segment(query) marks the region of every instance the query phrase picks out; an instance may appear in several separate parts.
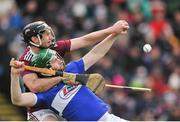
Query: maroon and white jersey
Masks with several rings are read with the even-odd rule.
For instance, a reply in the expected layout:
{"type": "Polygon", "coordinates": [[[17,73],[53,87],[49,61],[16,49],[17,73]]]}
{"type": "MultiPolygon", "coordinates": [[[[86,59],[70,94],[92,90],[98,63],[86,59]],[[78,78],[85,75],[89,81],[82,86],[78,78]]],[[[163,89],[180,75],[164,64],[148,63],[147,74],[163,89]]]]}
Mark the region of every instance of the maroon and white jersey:
{"type": "MultiPolygon", "coordinates": [[[[56,45],[54,49],[55,50],[63,57],[66,53],[70,51],[71,41],[69,40],[60,40],[56,42],[56,45]]],[[[34,55],[35,55],[31,50],[31,48],[29,47],[27,47],[22,55],[19,59],[19,61],[23,61],[25,64],[26,65],[30,65],[31,60],[33,56],[34,55]]],[[[29,71],[26,70],[22,72],[21,74],[22,78],[25,74],[31,73],[33,72],[29,71]]]]}
{"type": "MultiPolygon", "coordinates": [[[[70,51],[71,43],[71,41],[69,40],[58,40],[56,43],[56,47],[55,45],[54,50],[56,50],[60,55],[61,56],[63,57],[66,53],[70,51]]],[[[27,47],[24,52],[19,59],[19,61],[23,61],[25,65],[30,65],[30,63],[32,59],[32,58],[35,54],[32,52],[30,47],[27,47]]],[[[42,109],[46,109],[47,108],[42,108],[36,107],[38,108],[34,107],[31,107],[27,108],[28,112],[30,112],[37,111],[42,109]]],[[[21,75],[22,77],[27,74],[28,74],[33,72],[29,71],[26,70],[22,72],[21,75]]],[[[28,89],[25,85],[26,91],[30,91],[30,89],[28,89]]]]}

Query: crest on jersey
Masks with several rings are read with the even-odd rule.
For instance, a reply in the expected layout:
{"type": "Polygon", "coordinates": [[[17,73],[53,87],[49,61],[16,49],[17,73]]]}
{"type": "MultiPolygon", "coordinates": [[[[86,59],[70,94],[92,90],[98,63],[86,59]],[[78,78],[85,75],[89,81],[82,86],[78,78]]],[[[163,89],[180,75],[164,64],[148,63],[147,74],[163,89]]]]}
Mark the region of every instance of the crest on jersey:
{"type": "Polygon", "coordinates": [[[59,96],[63,99],[67,99],[71,96],[78,90],[80,89],[80,85],[70,85],[72,86],[65,85],[59,92],[59,96]]]}

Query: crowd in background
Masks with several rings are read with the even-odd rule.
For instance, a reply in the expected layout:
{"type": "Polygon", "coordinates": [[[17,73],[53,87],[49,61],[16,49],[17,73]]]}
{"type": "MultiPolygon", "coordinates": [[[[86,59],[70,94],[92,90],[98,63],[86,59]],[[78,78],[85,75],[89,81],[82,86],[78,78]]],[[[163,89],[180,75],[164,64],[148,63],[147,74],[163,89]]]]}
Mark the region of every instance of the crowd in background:
{"type": "MultiPolygon", "coordinates": [[[[150,120],[180,120],[180,4],[179,0],[106,0],[23,0],[0,0],[0,80],[1,84],[0,86],[1,92],[9,96],[10,77],[9,76],[10,71],[9,62],[11,57],[18,57],[23,51],[26,45],[22,41],[21,33],[24,26],[29,23],[38,20],[42,20],[48,23],[54,31],[57,39],[68,39],[81,36],[91,32],[105,28],[111,25],[118,20],[122,19],[127,21],[129,23],[130,27],[128,34],[120,36],[106,56],[90,69],[88,72],[97,72],[102,74],[106,79],[108,83],[116,85],[126,85],[136,87],[147,87],[152,89],[152,92],[148,92],[120,89],[114,89],[106,88],[104,92],[101,96],[106,103],[108,103],[112,113],[123,118],[130,120],[150,120]],[[149,53],[144,53],[142,48],[145,43],[148,43],[152,45],[152,51],[149,53]]],[[[67,55],[64,59],[67,63],[72,60],[77,59],[92,48],[86,48],[67,55]]]]}

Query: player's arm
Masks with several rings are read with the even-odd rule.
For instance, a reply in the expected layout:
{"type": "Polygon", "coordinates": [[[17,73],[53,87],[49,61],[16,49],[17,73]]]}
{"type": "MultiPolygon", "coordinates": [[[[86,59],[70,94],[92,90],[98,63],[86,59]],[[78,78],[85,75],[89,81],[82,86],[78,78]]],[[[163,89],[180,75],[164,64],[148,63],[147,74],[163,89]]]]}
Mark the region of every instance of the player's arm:
{"type": "Polygon", "coordinates": [[[114,33],[119,34],[123,32],[127,31],[127,30],[129,27],[128,23],[126,21],[122,20],[121,20],[117,22],[113,25],[112,26],[102,30],[93,32],[84,36],[78,38],[72,39],[71,40],[71,47],[70,49],[71,51],[74,50],[84,47],[95,44],[96,43],[103,40],[105,38],[109,35],[114,33]]]}
{"type": "MultiPolygon", "coordinates": [[[[109,36],[101,42],[98,44],[88,53],[82,58],[84,66],[84,70],[86,70],[94,64],[106,54],[109,50],[117,37],[117,35],[116,34],[112,34],[109,36]]],[[[73,77],[70,77],[69,74],[63,74],[63,77],[67,76],[67,78],[72,78],[72,80],[78,81],[77,78],[81,78],[82,82],[81,83],[85,85],[90,89],[96,94],[98,95],[98,94],[102,92],[105,86],[105,81],[103,77],[99,74],[86,74],[86,78],[80,77],[84,75],[81,75],[79,74],[73,77]]],[[[77,65],[76,67],[78,67],[77,65]]]]}
{"type": "MultiPolygon", "coordinates": [[[[112,34],[106,38],[101,42],[98,44],[88,53],[82,58],[84,62],[84,69],[86,70],[88,69],[98,61],[108,52],[115,40],[116,40],[117,36],[116,34],[112,34]]],[[[98,95],[99,94],[102,92],[105,86],[105,82],[106,83],[103,77],[99,79],[97,78],[99,77],[91,77],[91,78],[88,82],[87,80],[86,86],[91,89],[94,93],[98,95]]]]}
{"type": "Polygon", "coordinates": [[[23,76],[23,80],[25,84],[30,90],[31,91],[35,93],[40,92],[46,91],[47,90],[51,88],[60,82],[61,82],[62,78],[58,76],[54,77],[43,78],[39,78],[36,73],[31,73],[27,74],[23,76]]]}
{"type": "Polygon", "coordinates": [[[112,34],[109,36],[101,42],[98,44],[89,52],[84,56],[83,57],[85,71],[88,69],[103,57],[109,50],[113,44],[117,37],[117,36],[116,34],[112,34]]]}
{"type": "Polygon", "coordinates": [[[23,106],[27,106],[29,107],[35,105],[36,101],[36,97],[34,93],[22,93],[21,90],[19,80],[19,73],[24,70],[22,67],[23,64],[22,63],[18,63],[19,68],[16,68],[12,67],[11,70],[11,100],[14,105],[23,106]]]}

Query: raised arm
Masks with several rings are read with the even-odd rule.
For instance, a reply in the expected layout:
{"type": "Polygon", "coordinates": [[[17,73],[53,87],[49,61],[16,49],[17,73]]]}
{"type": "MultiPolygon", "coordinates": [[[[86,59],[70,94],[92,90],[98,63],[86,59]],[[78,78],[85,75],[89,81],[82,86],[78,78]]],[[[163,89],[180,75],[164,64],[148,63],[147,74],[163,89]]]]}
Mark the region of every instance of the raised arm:
{"type": "Polygon", "coordinates": [[[84,64],[85,68],[85,71],[88,69],[103,57],[109,50],[116,39],[117,37],[117,35],[113,34],[109,36],[108,37],[98,44],[89,52],[84,56],[83,57],[84,64]]]}
{"type": "Polygon", "coordinates": [[[105,29],[98,31],[96,31],[81,37],[73,39],[71,39],[71,47],[70,49],[71,51],[74,50],[84,47],[95,44],[96,43],[101,41],[111,34],[116,33],[114,34],[119,34],[123,32],[126,32],[129,27],[127,22],[123,20],[119,20],[121,21],[118,21],[113,25],[105,29]]]}
{"type": "Polygon", "coordinates": [[[17,67],[15,68],[16,67],[11,67],[11,100],[14,105],[23,106],[31,107],[31,106],[35,105],[36,101],[36,97],[34,93],[28,92],[30,93],[22,93],[21,90],[19,80],[20,72],[24,70],[23,67],[23,63],[21,62],[17,62],[17,67]]]}
{"type": "MultiPolygon", "coordinates": [[[[83,58],[85,69],[86,71],[89,68],[105,55],[109,50],[116,39],[118,35],[117,33],[114,33],[110,35],[102,41],[95,46],[90,52],[86,54],[83,58]]],[[[119,34],[126,34],[129,27],[127,22],[123,21],[120,21],[114,25],[115,27],[118,26],[119,28],[120,29],[119,34]]]]}

